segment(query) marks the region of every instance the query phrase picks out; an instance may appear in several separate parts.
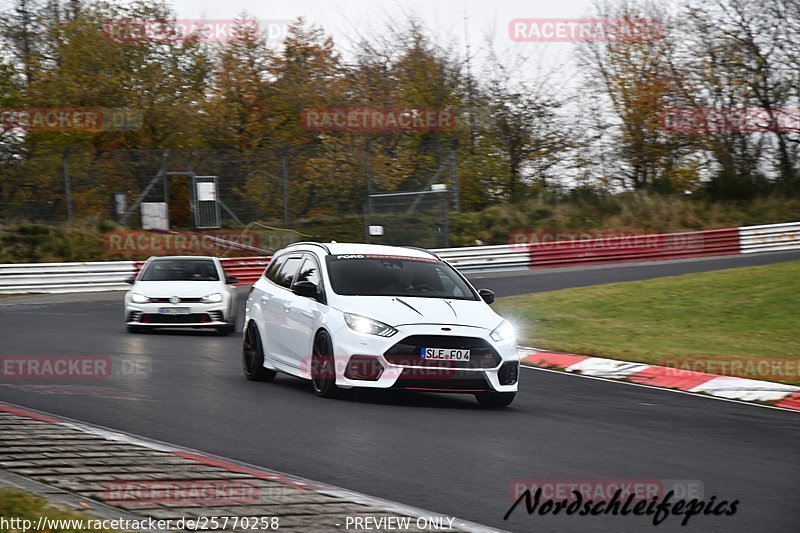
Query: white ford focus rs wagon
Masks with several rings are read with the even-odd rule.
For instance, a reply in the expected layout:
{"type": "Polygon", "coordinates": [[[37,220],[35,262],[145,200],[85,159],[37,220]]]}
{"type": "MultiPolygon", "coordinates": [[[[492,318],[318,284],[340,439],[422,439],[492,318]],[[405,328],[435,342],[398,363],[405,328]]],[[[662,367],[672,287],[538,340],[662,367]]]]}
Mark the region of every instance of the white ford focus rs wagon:
{"type": "Polygon", "coordinates": [[[360,387],[474,394],[481,406],[502,407],[512,403],[518,386],[519,360],[513,327],[489,307],[495,296],[489,290],[476,290],[459,272],[432,252],[415,248],[339,243],[297,243],[275,253],[262,277],[255,283],[247,299],[243,343],[243,367],[245,376],[250,380],[271,381],[278,371],[310,380],[317,395],[333,397],[339,389],[360,387]]]}

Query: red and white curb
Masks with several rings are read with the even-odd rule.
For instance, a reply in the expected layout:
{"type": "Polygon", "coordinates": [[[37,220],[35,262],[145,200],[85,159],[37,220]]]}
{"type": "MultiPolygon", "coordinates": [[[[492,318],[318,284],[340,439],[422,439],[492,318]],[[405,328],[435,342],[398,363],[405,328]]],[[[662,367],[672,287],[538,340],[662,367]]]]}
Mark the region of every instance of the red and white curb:
{"type": "Polygon", "coordinates": [[[755,402],[792,410],[800,410],[800,387],[779,383],[735,377],[723,376],[668,367],[594,357],[552,352],[531,348],[519,347],[520,361],[526,365],[612,380],[622,380],[628,382],[662,388],[702,394],[732,400],[755,402]]]}
{"type": "MultiPolygon", "coordinates": [[[[0,401],[0,413],[40,422],[57,430],[79,432],[100,439],[104,443],[120,443],[170,455],[225,471],[279,484],[287,488],[306,493],[317,493],[340,501],[344,504],[356,504],[359,515],[391,515],[406,516],[432,524],[445,524],[444,530],[484,533],[504,533],[504,531],[447,515],[371,496],[335,486],[224,458],[211,454],[62,417],[6,403],[0,401]]],[[[128,510],[124,513],[129,516],[133,513],[147,515],[147,510],[128,510]]],[[[307,514],[308,519],[325,518],[324,515],[307,514]]],[[[237,508],[231,504],[226,508],[234,513],[237,508]]],[[[245,506],[243,512],[252,513],[252,508],[245,506]]],[[[340,523],[333,529],[345,529],[340,523]]],[[[317,529],[316,524],[311,524],[311,530],[317,529]]],[[[0,475],[7,470],[0,468],[0,475]]],[[[62,432],[57,440],[63,440],[62,432]]],[[[113,479],[128,479],[118,476],[113,479]]],[[[103,506],[112,509],[116,506],[103,506]]],[[[95,468],[92,472],[100,472],[95,468]]],[[[174,504],[170,508],[176,509],[174,504]]]]}

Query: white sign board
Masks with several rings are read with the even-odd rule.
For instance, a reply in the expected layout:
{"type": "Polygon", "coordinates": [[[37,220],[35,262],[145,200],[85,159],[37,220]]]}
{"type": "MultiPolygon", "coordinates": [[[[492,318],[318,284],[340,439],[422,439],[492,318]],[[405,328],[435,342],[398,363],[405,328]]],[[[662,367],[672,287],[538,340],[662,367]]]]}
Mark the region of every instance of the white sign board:
{"type": "Polygon", "coordinates": [[[149,230],[169,230],[167,207],[166,202],[143,202],[140,204],[141,210],[141,217],[142,229],[149,230]]]}
{"type": "Polygon", "coordinates": [[[216,188],[214,182],[199,182],[196,184],[197,190],[197,197],[198,201],[216,201],[216,188]]]}
{"type": "Polygon", "coordinates": [[[372,236],[383,236],[384,234],[384,227],[381,225],[373,225],[369,226],[369,235],[372,236]]]}

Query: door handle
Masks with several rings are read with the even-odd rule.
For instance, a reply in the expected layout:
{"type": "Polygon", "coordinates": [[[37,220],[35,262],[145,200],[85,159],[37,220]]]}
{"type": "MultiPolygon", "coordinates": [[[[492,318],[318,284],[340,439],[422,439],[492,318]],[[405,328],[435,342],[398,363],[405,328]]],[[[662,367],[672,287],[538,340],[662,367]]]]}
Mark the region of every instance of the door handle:
{"type": "Polygon", "coordinates": [[[262,294],[261,298],[261,302],[263,303],[267,303],[268,302],[270,298],[267,296],[263,296],[262,294]]]}
{"type": "Polygon", "coordinates": [[[284,310],[285,312],[289,312],[291,310],[292,306],[291,304],[284,304],[284,310]]]}

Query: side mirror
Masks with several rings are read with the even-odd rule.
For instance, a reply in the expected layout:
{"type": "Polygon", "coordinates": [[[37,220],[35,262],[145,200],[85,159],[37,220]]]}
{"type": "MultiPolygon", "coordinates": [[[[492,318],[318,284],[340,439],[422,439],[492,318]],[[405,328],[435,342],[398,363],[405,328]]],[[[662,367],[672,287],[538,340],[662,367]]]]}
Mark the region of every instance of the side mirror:
{"type": "Polygon", "coordinates": [[[131,277],[126,279],[125,282],[125,283],[133,285],[135,283],[136,277],[134,276],[131,277]]]}
{"type": "Polygon", "coordinates": [[[488,304],[492,304],[494,302],[495,298],[494,292],[488,289],[479,289],[478,293],[479,293],[480,297],[488,304]]]}
{"type": "Polygon", "coordinates": [[[226,276],[225,280],[226,284],[230,284],[231,285],[236,284],[239,280],[237,277],[233,276],[226,276]]]}
{"type": "Polygon", "coordinates": [[[297,295],[314,299],[318,299],[318,292],[317,285],[309,281],[298,281],[292,285],[292,292],[297,295]]]}

